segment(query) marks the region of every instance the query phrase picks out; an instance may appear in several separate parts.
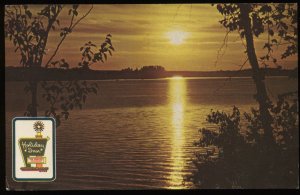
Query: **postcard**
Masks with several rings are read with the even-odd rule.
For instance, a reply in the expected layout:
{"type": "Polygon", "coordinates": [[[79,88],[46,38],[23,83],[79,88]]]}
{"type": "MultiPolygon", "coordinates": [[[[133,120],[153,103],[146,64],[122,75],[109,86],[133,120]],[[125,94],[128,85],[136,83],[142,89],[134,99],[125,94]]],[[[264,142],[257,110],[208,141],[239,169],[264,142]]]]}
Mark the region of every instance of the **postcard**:
{"type": "Polygon", "coordinates": [[[162,4],[6,4],[4,9],[5,55],[5,107],[6,191],[49,190],[120,190],[187,189],[299,189],[299,155],[298,54],[298,12],[296,3],[190,3],[162,4]]]}

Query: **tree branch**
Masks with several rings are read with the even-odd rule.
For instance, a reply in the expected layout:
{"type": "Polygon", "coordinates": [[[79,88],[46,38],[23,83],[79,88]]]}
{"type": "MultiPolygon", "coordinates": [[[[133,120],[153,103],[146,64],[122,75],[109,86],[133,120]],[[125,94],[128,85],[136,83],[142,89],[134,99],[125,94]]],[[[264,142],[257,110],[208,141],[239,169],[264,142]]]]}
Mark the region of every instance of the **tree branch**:
{"type": "Polygon", "coordinates": [[[223,85],[218,87],[213,93],[215,94],[217,92],[222,88],[226,86],[227,82],[231,80],[231,78],[237,76],[239,72],[243,69],[244,65],[248,62],[248,58],[242,63],[244,64],[240,65],[240,69],[236,72],[237,73],[232,76],[228,78],[227,79],[223,84],[223,85]]]}
{"type": "Polygon", "coordinates": [[[216,67],[219,60],[219,59],[223,57],[226,51],[227,46],[228,36],[230,32],[231,31],[227,30],[221,46],[220,47],[217,52],[217,58],[214,64],[215,68],[216,67]],[[220,52],[223,50],[223,53],[220,52]]]}
{"type": "MultiPolygon", "coordinates": [[[[55,56],[56,56],[57,52],[59,49],[61,45],[67,36],[67,32],[66,34],[64,34],[62,38],[58,44],[54,52],[45,65],[46,68],[55,56]]],[[[71,30],[83,19],[90,13],[93,8],[93,4],[92,7],[88,10],[89,11],[85,14],[73,24],[73,27],[72,25],[74,17],[74,15],[73,15],[69,29],[71,30]]]]}

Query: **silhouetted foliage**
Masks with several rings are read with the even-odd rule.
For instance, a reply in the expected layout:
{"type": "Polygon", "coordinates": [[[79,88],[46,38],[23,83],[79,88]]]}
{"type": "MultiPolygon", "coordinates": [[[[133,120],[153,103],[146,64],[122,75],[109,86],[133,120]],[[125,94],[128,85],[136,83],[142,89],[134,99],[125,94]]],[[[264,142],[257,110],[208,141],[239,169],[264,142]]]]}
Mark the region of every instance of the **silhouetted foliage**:
{"type": "Polygon", "coordinates": [[[196,158],[194,162],[196,169],[191,176],[187,180],[192,181],[197,187],[206,188],[298,188],[298,176],[299,170],[298,163],[299,141],[298,97],[298,92],[292,92],[286,94],[280,95],[276,104],[271,106],[270,110],[272,118],[272,137],[274,141],[274,145],[267,144],[263,138],[264,132],[262,122],[263,118],[258,110],[253,108],[251,113],[244,113],[243,119],[238,108],[234,106],[232,114],[217,111],[210,114],[207,118],[208,123],[214,125],[214,129],[204,128],[199,130],[201,137],[199,141],[194,144],[200,147],[200,151],[196,152],[196,158]]]}
{"type": "Polygon", "coordinates": [[[285,3],[274,4],[252,3],[241,3],[239,4],[216,4],[218,10],[225,18],[219,22],[230,32],[237,30],[241,38],[246,40],[245,46],[248,59],[252,68],[252,74],[257,90],[255,97],[259,104],[259,109],[252,108],[251,113],[244,113],[244,118],[240,117],[240,112],[238,108],[234,106],[232,114],[216,111],[207,116],[207,120],[210,124],[214,125],[215,129],[203,128],[199,130],[202,138],[194,144],[200,147],[201,151],[197,152],[194,161],[196,169],[193,173],[187,180],[192,181],[196,186],[204,188],[298,188],[299,159],[298,160],[299,144],[298,92],[292,92],[278,96],[277,104],[273,104],[269,99],[264,81],[265,75],[267,71],[263,71],[259,66],[261,65],[267,68],[269,59],[276,64],[279,70],[281,70],[281,66],[277,64],[277,60],[272,54],[274,48],[282,45],[286,46],[280,58],[284,59],[290,56],[298,53],[297,20],[297,5],[285,3]],[[254,44],[254,36],[257,37],[266,32],[268,39],[263,48],[268,52],[258,60],[256,54],[254,44]]]}
{"type": "Polygon", "coordinates": [[[122,69],[121,72],[129,72],[130,73],[135,71],[131,68],[129,66],[128,68],[122,69]]]}
{"type": "Polygon", "coordinates": [[[82,60],[78,65],[84,69],[89,69],[89,66],[99,61],[104,62],[104,60],[107,60],[107,53],[109,53],[112,57],[112,51],[114,51],[114,46],[113,48],[111,40],[111,36],[109,33],[106,37],[105,41],[101,44],[100,48],[96,48],[98,47],[90,41],[80,48],[80,50],[82,53],[82,60]]]}
{"type": "MultiPolygon", "coordinates": [[[[5,37],[8,37],[16,47],[15,52],[19,51],[21,58],[20,63],[24,68],[28,68],[35,71],[42,67],[51,68],[69,69],[69,65],[65,59],[53,61],[61,45],[67,36],[72,33],[77,24],[89,14],[93,7],[93,5],[83,16],[79,17],[78,11],[79,5],[62,5],[54,4],[50,5],[46,5],[34,16],[27,5],[14,5],[5,7],[5,37]],[[46,63],[43,65],[43,58],[46,53],[46,47],[49,34],[51,30],[54,31],[60,28],[60,39],[55,50],[46,63]],[[71,6],[68,12],[69,18],[69,25],[64,27],[60,26],[59,14],[66,6],[71,6]]],[[[76,107],[82,108],[82,104],[85,103],[88,93],[97,93],[98,87],[96,83],[89,83],[77,79],[75,80],[62,82],[60,81],[41,82],[41,86],[44,92],[41,93],[49,104],[49,109],[45,111],[45,116],[51,116],[55,117],[57,126],[59,126],[61,117],[67,119],[69,115],[69,111],[76,107]]],[[[100,61],[104,63],[103,59],[107,59],[107,53],[112,54],[111,50],[114,50],[111,41],[111,35],[109,34],[96,52],[90,48],[98,49],[95,43],[89,42],[79,49],[82,51],[82,61],[78,64],[86,68],[92,64],[100,61]]],[[[38,105],[37,98],[39,81],[32,78],[29,83],[25,88],[25,92],[30,92],[32,97],[31,104],[27,105],[27,110],[23,115],[30,116],[37,116],[37,111],[38,105]]]]}
{"type": "Polygon", "coordinates": [[[285,51],[281,54],[281,59],[297,54],[298,50],[297,47],[298,43],[297,30],[297,5],[294,3],[252,3],[247,5],[243,4],[217,4],[216,6],[218,10],[225,18],[219,22],[230,31],[234,31],[237,30],[242,38],[245,38],[245,28],[242,20],[241,9],[242,6],[249,6],[249,16],[252,22],[251,26],[251,30],[254,36],[258,37],[264,33],[266,33],[268,38],[266,42],[262,48],[267,50],[267,52],[265,55],[260,57],[262,65],[268,66],[267,62],[270,60],[277,65],[277,59],[271,53],[280,46],[285,47],[285,51]]]}
{"type": "Polygon", "coordinates": [[[68,82],[64,81],[49,82],[41,81],[41,85],[45,91],[42,96],[44,98],[49,102],[50,106],[45,112],[45,116],[52,116],[56,118],[56,123],[60,124],[61,119],[68,119],[69,115],[69,111],[77,108],[82,109],[83,104],[85,103],[88,96],[91,93],[97,94],[99,88],[96,82],[89,83],[86,81],[73,80],[68,82]],[[58,110],[62,110],[58,113],[57,112],[58,110]]]}
{"type": "Polygon", "coordinates": [[[164,67],[160,66],[144,66],[138,71],[145,72],[164,72],[165,71],[164,67]]]}
{"type": "Polygon", "coordinates": [[[134,72],[149,73],[162,73],[166,71],[164,67],[157,65],[153,65],[155,66],[143,66],[143,67],[139,69],[137,67],[134,71],[133,69],[128,67],[128,68],[120,70],[123,72],[134,72]]]}
{"type": "Polygon", "coordinates": [[[261,71],[260,66],[268,67],[267,62],[271,59],[277,65],[277,59],[272,54],[274,48],[282,45],[285,46],[285,50],[282,54],[281,58],[283,59],[288,57],[297,53],[298,42],[297,31],[297,5],[293,3],[246,3],[239,3],[235,4],[217,4],[216,6],[218,10],[225,18],[219,22],[230,32],[238,31],[241,38],[246,40],[246,45],[245,45],[247,56],[253,71],[253,79],[255,83],[257,92],[254,96],[259,104],[259,109],[260,113],[264,118],[263,123],[265,134],[265,139],[272,141],[271,137],[272,135],[271,118],[269,108],[271,103],[268,96],[264,80],[265,76],[265,71],[261,71]],[[254,37],[258,37],[264,33],[266,33],[268,40],[264,45],[263,49],[267,49],[267,54],[263,56],[258,61],[254,45],[254,37]]]}

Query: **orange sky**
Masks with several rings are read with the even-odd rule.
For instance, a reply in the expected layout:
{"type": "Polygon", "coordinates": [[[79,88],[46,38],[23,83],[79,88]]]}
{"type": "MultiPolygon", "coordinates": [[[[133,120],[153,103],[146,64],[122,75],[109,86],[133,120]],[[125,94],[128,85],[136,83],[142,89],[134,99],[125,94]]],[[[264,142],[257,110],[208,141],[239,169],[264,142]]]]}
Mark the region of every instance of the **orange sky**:
{"type": "MultiPolygon", "coordinates": [[[[112,42],[116,50],[113,54],[105,63],[99,63],[91,66],[92,69],[113,70],[117,70],[128,67],[137,68],[147,65],[159,65],[163,66],[168,70],[184,70],[195,71],[218,70],[237,70],[247,57],[244,52],[244,48],[237,33],[230,33],[226,50],[224,55],[215,66],[217,56],[217,52],[223,41],[226,31],[218,22],[222,17],[215,7],[208,4],[143,4],[137,5],[116,4],[114,5],[95,5],[91,13],[77,25],[76,29],[67,38],[60,49],[56,59],[65,58],[72,67],[76,67],[81,57],[79,49],[86,42],[91,41],[99,45],[104,39],[106,34],[112,34],[112,42]],[[184,36],[179,44],[172,43],[170,33],[177,31],[184,33],[184,36]]],[[[6,38],[5,43],[6,52],[5,59],[6,65],[13,66],[18,66],[20,60],[19,55],[14,53],[13,45],[6,38]]],[[[51,32],[47,46],[48,55],[44,59],[44,63],[51,54],[52,54],[54,47],[59,41],[59,30],[51,32]]],[[[279,64],[282,64],[284,68],[294,68],[297,64],[297,56],[293,56],[284,61],[279,60],[279,64]]],[[[261,49],[267,38],[261,37],[255,40],[255,44],[258,55],[262,55],[265,51],[261,49]]],[[[67,8],[60,16],[61,23],[61,27],[68,22],[67,8]]],[[[79,16],[83,15],[91,5],[83,5],[78,8],[79,16]]],[[[34,10],[38,10],[39,6],[28,6],[34,10]]],[[[249,67],[248,63],[245,68],[249,67]]]]}

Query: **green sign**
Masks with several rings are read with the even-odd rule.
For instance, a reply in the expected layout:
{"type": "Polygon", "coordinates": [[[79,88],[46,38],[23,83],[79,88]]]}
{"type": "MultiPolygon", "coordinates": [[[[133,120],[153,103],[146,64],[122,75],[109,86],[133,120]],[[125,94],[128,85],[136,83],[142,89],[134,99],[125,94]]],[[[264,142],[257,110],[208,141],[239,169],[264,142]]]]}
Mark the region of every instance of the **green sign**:
{"type": "Polygon", "coordinates": [[[22,152],[23,159],[26,167],[30,167],[31,166],[27,161],[29,156],[43,156],[45,152],[46,148],[47,140],[48,142],[49,138],[23,138],[19,139],[19,145],[22,152]]]}

